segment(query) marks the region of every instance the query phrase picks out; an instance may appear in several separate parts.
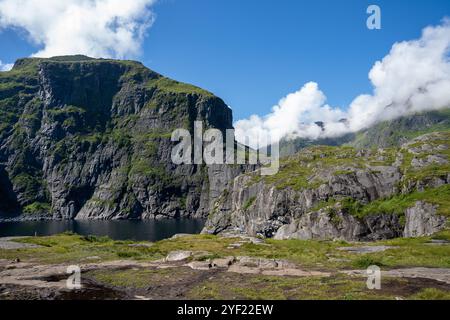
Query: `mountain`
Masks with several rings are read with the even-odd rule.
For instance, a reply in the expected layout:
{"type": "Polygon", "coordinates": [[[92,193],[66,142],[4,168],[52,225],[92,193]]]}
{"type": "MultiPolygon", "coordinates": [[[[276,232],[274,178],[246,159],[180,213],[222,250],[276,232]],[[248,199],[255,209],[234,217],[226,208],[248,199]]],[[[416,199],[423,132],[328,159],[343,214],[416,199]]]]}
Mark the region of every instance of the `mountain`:
{"type": "Polygon", "coordinates": [[[202,232],[214,234],[228,232],[281,239],[340,239],[349,241],[362,240],[378,240],[403,236],[407,237],[429,235],[444,228],[450,214],[450,130],[426,134],[413,139],[399,147],[366,149],[360,150],[350,146],[310,146],[298,153],[281,161],[279,172],[272,176],[262,177],[258,171],[241,175],[235,179],[230,189],[223,193],[216,203],[202,232]]]}
{"type": "Polygon", "coordinates": [[[359,149],[377,147],[384,148],[388,147],[399,146],[411,139],[426,133],[442,130],[450,130],[450,108],[440,110],[420,113],[419,113],[376,124],[368,129],[362,130],[356,133],[350,133],[341,137],[316,139],[316,140],[301,138],[283,138],[280,142],[280,155],[283,157],[292,155],[306,147],[316,145],[325,145],[334,146],[347,145],[355,147],[359,149]]]}
{"type": "Polygon", "coordinates": [[[304,138],[284,138],[280,140],[279,147],[280,153],[280,157],[285,157],[290,156],[295,154],[306,147],[318,145],[339,146],[347,143],[351,143],[355,138],[355,134],[348,134],[341,137],[333,138],[310,139],[304,138]]]}
{"type": "Polygon", "coordinates": [[[145,67],[139,62],[89,58],[84,56],[65,56],[46,59],[34,58],[19,59],[10,72],[0,72],[0,199],[0,212],[7,214],[21,213],[23,217],[32,216],[69,219],[118,219],[176,217],[203,217],[208,214],[215,197],[233,177],[242,172],[242,167],[207,167],[203,165],[174,165],[170,159],[173,143],[170,139],[172,131],[177,128],[192,129],[194,120],[201,120],[206,128],[213,127],[222,131],[232,127],[232,112],[221,99],[200,88],[169,79],[145,67]]]}
{"type": "Polygon", "coordinates": [[[385,121],[377,124],[367,129],[357,133],[352,141],[348,143],[348,144],[357,148],[365,148],[378,147],[383,148],[401,145],[411,139],[430,132],[450,130],[450,108],[445,109],[415,114],[398,118],[390,121],[385,121]]]}
{"type": "Polygon", "coordinates": [[[276,238],[371,240],[400,236],[423,235],[442,228],[449,213],[449,111],[445,110],[407,117],[379,124],[363,132],[336,139],[313,141],[298,140],[281,150],[302,151],[281,160],[280,172],[272,176],[260,176],[258,166],[242,165],[174,165],[171,160],[171,152],[175,143],[170,138],[174,129],[183,128],[193,131],[194,121],[202,120],[205,128],[217,128],[223,132],[232,126],[232,112],[221,99],[200,88],[169,79],[147,68],[138,62],[91,58],[83,56],[66,56],[46,59],[30,58],[18,60],[11,71],[0,73],[0,213],[4,216],[18,215],[22,219],[135,219],[193,217],[208,218],[204,232],[216,233],[231,231],[276,238]]]}

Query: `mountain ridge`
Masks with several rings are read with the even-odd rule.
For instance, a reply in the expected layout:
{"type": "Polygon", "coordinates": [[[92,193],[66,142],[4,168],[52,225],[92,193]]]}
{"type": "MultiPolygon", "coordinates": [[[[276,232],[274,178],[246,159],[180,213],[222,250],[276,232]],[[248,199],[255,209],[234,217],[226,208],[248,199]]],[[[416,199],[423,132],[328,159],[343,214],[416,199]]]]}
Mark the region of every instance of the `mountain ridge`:
{"type": "Polygon", "coordinates": [[[353,146],[360,149],[367,148],[379,147],[383,148],[388,147],[398,146],[406,142],[410,139],[429,132],[450,130],[450,107],[443,109],[417,113],[377,123],[370,127],[355,133],[349,133],[341,136],[315,139],[295,138],[283,138],[280,142],[280,155],[283,157],[295,154],[306,147],[314,145],[324,145],[335,146],[346,145],[353,146]]]}
{"type": "Polygon", "coordinates": [[[171,160],[171,132],[178,127],[193,130],[194,120],[203,121],[205,128],[216,128],[224,132],[232,127],[232,111],[221,99],[200,88],[169,79],[134,61],[95,59],[83,56],[19,59],[11,71],[0,73],[0,197],[0,212],[19,215],[18,219],[140,219],[194,217],[207,218],[205,233],[219,233],[230,230],[267,237],[286,238],[341,238],[349,240],[373,240],[412,234],[426,234],[443,226],[442,209],[450,205],[426,190],[434,189],[447,196],[450,173],[448,166],[448,128],[450,111],[446,110],[407,117],[379,124],[361,133],[342,137],[337,140],[300,141],[292,148],[297,153],[281,160],[280,170],[275,176],[260,177],[257,165],[174,165],[171,160]],[[401,212],[386,210],[391,202],[402,208],[401,212]],[[441,130],[436,137],[430,132],[441,130]]]}

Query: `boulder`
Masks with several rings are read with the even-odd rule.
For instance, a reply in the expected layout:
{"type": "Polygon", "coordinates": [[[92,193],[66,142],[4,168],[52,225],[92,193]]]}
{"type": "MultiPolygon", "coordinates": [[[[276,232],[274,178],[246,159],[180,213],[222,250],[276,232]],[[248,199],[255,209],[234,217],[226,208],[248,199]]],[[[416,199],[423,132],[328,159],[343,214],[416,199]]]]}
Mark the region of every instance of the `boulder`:
{"type": "Polygon", "coordinates": [[[215,267],[222,268],[226,268],[233,264],[236,260],[235,257],[231,256],[230,257],[220,258],[219,258],[212,260],[212,266],[215,267]]]}
{"type": "Polygon", "coordinates": [[[173,251],[169,253],[165,259],[166,262],[175,262],[182,261],[186,260],[192,256],[193,256],[193,252],[191,251],[185,251],[179,250],[181,251],[173,251]]]}
{"type": "Polygon", "coordinates": [[[422,201],[417,201],[415,206],[410,208],[406,210],[406,220],[404,232],[404,237],[413,237],[428,236],[439,231],[443,229],[447,220],[446,217],[441,216],[436,214],[436,206],[422,201]]]}

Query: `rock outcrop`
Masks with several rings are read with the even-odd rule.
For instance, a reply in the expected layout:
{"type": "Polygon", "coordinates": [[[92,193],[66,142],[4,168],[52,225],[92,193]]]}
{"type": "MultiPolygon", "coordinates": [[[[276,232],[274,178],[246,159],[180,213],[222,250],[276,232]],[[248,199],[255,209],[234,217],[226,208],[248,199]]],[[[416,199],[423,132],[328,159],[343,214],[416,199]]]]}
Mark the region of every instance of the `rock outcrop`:
{"type": "Polygon", "coordinates": [[[406,215],[406,222],[404,230],[404,237],[410,237],[425,236],[431,235],[444,228],[447,219],[444,217],[436,214],[436,206],[422,201],[418,201],[415,206],[407,209],[405,213],[406,215]]]}
{"type": "Polygon", "coordinates": [[[448,209],[447,200],[450,194],[449,146],[450,136],[448,132],[423,135],[398,148],[371,150],[359,150],[349,147],[311,147],[294,156],[282,161],[279,173],[274,176],[263,178],[256,172],[239,176],[234,179],[232,190],[223,193],[218,199],[209,217],[203,232],[215,234],[230,230],[254,236],[271,237],[278,239],[326,239],[359,240],[377,240],[405,236],[419,236],[428,235],[444,228],[446,217],[442,216],[448,209]]]}

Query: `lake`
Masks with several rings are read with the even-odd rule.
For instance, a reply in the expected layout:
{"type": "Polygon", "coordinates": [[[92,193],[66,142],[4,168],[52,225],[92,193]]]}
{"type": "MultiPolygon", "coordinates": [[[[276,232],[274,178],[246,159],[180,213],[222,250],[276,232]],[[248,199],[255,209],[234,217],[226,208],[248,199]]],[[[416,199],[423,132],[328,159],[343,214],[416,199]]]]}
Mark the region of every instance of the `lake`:
{"type": "Polygon", "coordinates": [[[186,233],[193,234],[200,233],[204,225],[205,221],[200,219],[165,219],[163,220],[132,220],[110,221],[33,221],[7,222],[0,222],[0,237],[13,236],[31,236],[36,235],[41,236],[52,235],[68,231],[83,235],[107,236],[115,240],[135,240],[140,241],[144,240],[151,241],[156,241],[168,238],[178,233],[186,233]]]}

